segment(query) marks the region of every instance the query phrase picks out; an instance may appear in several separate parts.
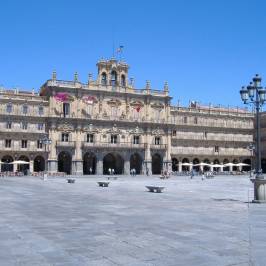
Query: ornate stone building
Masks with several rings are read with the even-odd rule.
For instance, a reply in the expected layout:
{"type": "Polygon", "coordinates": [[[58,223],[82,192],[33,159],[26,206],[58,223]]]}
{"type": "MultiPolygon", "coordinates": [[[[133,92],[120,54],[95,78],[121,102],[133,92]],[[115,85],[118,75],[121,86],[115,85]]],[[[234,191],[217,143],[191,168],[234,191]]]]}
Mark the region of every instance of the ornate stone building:
{"type": "Polygon", "coordinates": [[[152,90],[148,80],[144,89],[135,89],[133,79],[128,80],[128,72],[129,66],[125,63],[112,59],[107,61],[101,60],[97,63],[98,71],[97,79],[93,80],[90,74],[86,85],[80,82],[76,73],[73,81],[58,80],[54,71],[51,79],[46,81],[40,90],[39,94],[14,90],[0,90],[0,101],[0,158],[2,162],[10,162],[20,160],[30,161],[29,165],[2,164],[2,171],[28,167],[32,171],[41,171],[45,170],[81,174],[107,174],[109,169],[114,169],[117,174],[129,174],[131,168],[135,168],[137,173],[148,173],[158,174],[164,169],[178,171],[189,170],[185,163],[201,163],[250,162],[250,153],[247,149],[248,144],[253,141],[253,114],[244,110],[207,106],[201,106],[196,103],[191,103],[189,107],[172,106],[167,82],[162,90],[152,90]],[[51,139],[51,144],[46,145],[41,141],[44,137],[51,139]]]}

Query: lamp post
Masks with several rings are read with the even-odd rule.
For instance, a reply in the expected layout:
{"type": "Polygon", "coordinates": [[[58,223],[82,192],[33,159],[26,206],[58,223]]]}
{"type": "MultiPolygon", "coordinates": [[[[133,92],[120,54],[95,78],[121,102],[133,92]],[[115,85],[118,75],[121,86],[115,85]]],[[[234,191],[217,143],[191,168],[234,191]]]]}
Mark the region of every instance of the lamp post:
{"type": "MultiPolygon", "coordinates": [[[[47,152],[47,148],[46,150],[47,145],[50,145],[52,142],[52,140],[48,138],[48,135],[44,135],[39,141],[40,141],[40,143],[45,145],[45,152],[47,152]]],[[[46,166],[45,168],[47,169],[46,166]]]]}
{"type": "Polygon", "coordinates": [[[254,104],[256,112],[256,134],[255,157],[255,179],[251,181],[254,183],[254,202],[261,201],[266,201],[266,192],[261,192],[266,186],[266,181],[262,174],[261,163],[261,159],[260,140],[261,142],[260,133],[260,110],[266,99],[266,91],[261,85],[261,78],[257,73],[251,83],[246,87],[242,87],[240,91],[241,98],[244,104],[254,104]],[[261,185],[265,186],[263,189],[261,185]]]}
{"type": "Polygon", "coordinates": [[[255,145],[252,143],[250,143],[247,147],[247,148],[250,152],[250,179],[252,176],[252,164],[253,166],[252,160],[253,152],[255,149],[255,145]]]}

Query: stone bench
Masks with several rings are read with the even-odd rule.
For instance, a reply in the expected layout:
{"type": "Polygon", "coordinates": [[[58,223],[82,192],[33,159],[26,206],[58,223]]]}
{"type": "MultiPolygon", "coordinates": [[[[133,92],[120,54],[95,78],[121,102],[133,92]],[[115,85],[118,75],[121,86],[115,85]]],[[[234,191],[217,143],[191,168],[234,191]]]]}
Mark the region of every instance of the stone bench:
{"type": "Polygon", "coordinates": [[[108,176],[107,179],[110,180],[110,179],[117,180],[117,176],[108,176]]]}
{"type": "Polygon", "coordinates": [[[146,186],[146,187],[149,191],[150,192],[162,193],[162,190],[166,187],[152,186],[146,186]]]}
{"type": "Polygon", "coordinates": [[[108,187],[110,182],[97,182],[100,187],[108,187]]]}
{"type": "Polygon", "coordinates": [[[75,179],[71,178],[68,178],[67,181],[67,183],[75,183],[75,179]]]}

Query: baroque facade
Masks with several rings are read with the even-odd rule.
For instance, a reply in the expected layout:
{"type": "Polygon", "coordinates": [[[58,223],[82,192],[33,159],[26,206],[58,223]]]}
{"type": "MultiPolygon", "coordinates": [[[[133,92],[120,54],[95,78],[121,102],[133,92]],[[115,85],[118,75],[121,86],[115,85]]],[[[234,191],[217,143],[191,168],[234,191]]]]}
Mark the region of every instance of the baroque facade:
{"type": "MultiPolygon", "coordinates": [[[[0,89],[0,158],[2,162],[10,162],[20,160],[28,161],[29,165],[11,164],[1,164],[1,171],[25,170],[36,171],[65,172],[69,174],[107,174],[109,169],[114,169],[117,174],[129,174],[131,168],[136,169],[137,174],[144,173],[160,174],[162,170],[184,171],[192,168],[183,163],[207,163],[250,162],[250,153],[246,146],[253,141],[253,113],[243,110],[209,106],[201,106],[196,103],[191,103],[188,107],[172,106],[167,82],[162,90],[152,90],[148,80],[144,89],[135,89],[134,80],[128,78],[128,64],[114,59],[101,60],[97,63],[98,71],[97,79],[93,81],[91,73],[86,84],[80,82],[76,72],[73,81],[58,80],[55,71],[52,76],[41,88],[39,93],[0,89]],[[48,145],[43,140],[48,138],[52,141],[48,145]]],[[[199,166],[199,169],[203,170],[204,166],[199,166]]],[[[234,170],[230,168],[223,170],[234,170]]]]}

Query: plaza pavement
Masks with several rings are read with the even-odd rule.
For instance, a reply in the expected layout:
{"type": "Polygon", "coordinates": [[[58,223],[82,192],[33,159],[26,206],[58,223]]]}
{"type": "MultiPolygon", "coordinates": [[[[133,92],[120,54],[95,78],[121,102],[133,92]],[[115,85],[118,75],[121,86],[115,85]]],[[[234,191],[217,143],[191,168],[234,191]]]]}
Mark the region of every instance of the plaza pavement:
{"type": "Polygon", "coordinates": [[[138,266],[206,266],[223,266],[266,265],[266,204],[249,204],[248,200],[252,200],[252,185],[247,176],[220,176],[202,181],[199,176],[191,180],[189,177],[173,177],[167,180],[161,180],[157,177],[128,177],[122,176],[117,180],[111,180],[108,188],[98,187],[96,181],[105,180],[105,177],[78,177],[75,184],[68,184],[64,178],[49,178],[45,182],[37,177],[9,177],[0,179],[0,266],[17,265],[84,265],[111,266],[115,265],[138,266]],[[145,185],[165,185],[164,193],[154,193],[146,192],[145,185]]]}

